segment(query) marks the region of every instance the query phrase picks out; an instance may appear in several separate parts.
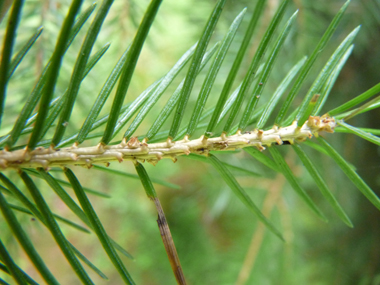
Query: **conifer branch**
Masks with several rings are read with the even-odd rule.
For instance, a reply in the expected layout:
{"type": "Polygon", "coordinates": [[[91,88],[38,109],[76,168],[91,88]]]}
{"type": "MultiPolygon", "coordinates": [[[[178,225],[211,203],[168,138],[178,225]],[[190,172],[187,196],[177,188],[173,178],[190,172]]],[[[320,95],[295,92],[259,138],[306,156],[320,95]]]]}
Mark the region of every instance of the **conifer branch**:
{"type": "Polygon", "coordinates": [[[125,160],[148,162],[154,165],[160,160],[164,158],[168,158],[176,162],[178,156],[185,155],[192,153],[199,154],[207,156],[210,151],[229,151],[246,147],[255,146],[260,150],[264,150],[265,146],[269,146],[274,143],[281,145],[284,141],[292,144],[295,142],[301,142],[324,131],[332,133],[336,125],[335,118],[327,116],[310,116],[308,120],[304,123],[302,127],[297,127],[297,121],[286,127],[279,127],[275,126],[271,129],[265,131],[261,130],[255,130],[251,132],[242,133],[239,131],[234,135],[228,136],[224,133],[219,137],[211,138],[207,139],[203,136],[198,139],[190,140],[186,137],[182,140],[173,142],[169,139],[165,142],[148,144],[145,139],[141,143],[135,136],[128,141],[124,140],[119,145],[109,145],[105,146],[100,143],[96,146],[88,147],[79,147],[75,145],[71,147],[58,149],[39,147],[31,151],[26,149],[11,151],[2,150],[0,153],[0,166],[3,170],[9,168],[21,168],[26,167],[31,168],[44,167],[45,169],[53,166],[80,165],[90,167],[95,163],[106,163],[107,165],[112,161],[117,161],[121,162],[125,160]]]}

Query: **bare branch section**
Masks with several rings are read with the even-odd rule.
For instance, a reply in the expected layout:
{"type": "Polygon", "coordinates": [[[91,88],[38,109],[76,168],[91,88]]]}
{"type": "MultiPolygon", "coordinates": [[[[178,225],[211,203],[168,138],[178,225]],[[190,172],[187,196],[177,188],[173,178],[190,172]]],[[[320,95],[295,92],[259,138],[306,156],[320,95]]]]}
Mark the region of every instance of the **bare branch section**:
{"type": "Polygon", "coordinates": [[[121,162],[125,160],[148,162],[154,165],[161,159],[168,158],[176,162],[178,156],[194,153],[208,156],[209,151],[229,151],[251,146],[256,146],[259,150],[264,150],[266,146],[276,143],[280,145],[285,141],[292,143],[297,142],[301,142],[324,131],[332,133],[336,124],[335,119],[327,116],[310,116],[302,127],[297,127],[297,121],[294,121],[292,125],[280,128],[275,126],[271,129],[266,131],[258,130],[242,133],[238,130],[237,134],[230,136],[223,134],[219,137],[206,139],[203,137],[193,140],[189,140],[186,136],[183,140],[172,142],[169,138],[166,142],[149,144],[144,140],[141,142],[135,137],[116,145],[109,145],[105,146],[101,144],[91,147],[82,147],[74,146],[66,148],[57,149],[40,147],[30,151],[26,149],[13,151],[2,150],[0,153],[0,168],[4,169],[25,167],[30,168],[75,165],[80,165],[90,167],[95,163],[103,163],[107,164],[112,161],[117,161],[121,162]]]}

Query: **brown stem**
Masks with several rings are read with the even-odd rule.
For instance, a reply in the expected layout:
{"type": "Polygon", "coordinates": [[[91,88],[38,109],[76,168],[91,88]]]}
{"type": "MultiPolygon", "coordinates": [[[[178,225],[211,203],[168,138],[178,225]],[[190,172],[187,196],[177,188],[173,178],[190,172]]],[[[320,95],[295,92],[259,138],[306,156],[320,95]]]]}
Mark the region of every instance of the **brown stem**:
{"type": "Polygon", "coordinates": [[[187,285],[177,252],[167,221],[160,202],[157,197],[153,199],[158,213],[158,217],[157,222],[165,248],[174,274],[177,282],[180,285],[187,285]]]}

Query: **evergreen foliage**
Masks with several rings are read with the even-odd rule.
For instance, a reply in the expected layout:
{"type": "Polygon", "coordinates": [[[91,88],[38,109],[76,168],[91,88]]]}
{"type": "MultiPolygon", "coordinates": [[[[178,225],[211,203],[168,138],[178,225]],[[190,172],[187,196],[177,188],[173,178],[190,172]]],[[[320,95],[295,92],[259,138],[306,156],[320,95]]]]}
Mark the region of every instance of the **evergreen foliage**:
{"type": "MultiPolygon", "coordinates": [[[[380,146],[379,129],[357,127],[346,121],[380,107],[380,83],[352,99],[337,105],[329,97],[332,88],[350,54],[360,27],[353,28],[327,58],[323,51],[334,44],[334,35],[340,27],[350,3],[346,1],[332,20],[309,56],[285,59],[284,48],[288,54],[294,45],[290,42],[298,14],[288,0],[281,0],[269,23],[264,23],[265,1],[257,1],[237,13],[222,36],[218,29],[229,1],[218,0],[196,41],[171,68],[148,83],[152,84],[134,98],[140,57],[146,45],[156,40],[150,34],[160,14],[161,0],[151,0],[147,6],[132,40],[118,42],[123,53],[108,74],[99,70],[113,43],[100,46],[96,41],[114,24],[106,21],[119,2],[104,0],[96,6],[80,0],[72,0],[60,27],[56,43],[48,59],[41,59],[34,54],[45,32],[43,27],[27,32],[27,41],[19,41],[19,24],[23,19],[27,4],[20,0],[15,0],[6,15],[9,2],[1,2],[0,15],[4,15],[0,70],[0,170],[0,209],[2,214],[0,231],[0,283],[36,284],[43,280],[50,285],[62,282],[50,269],[52,261],[42,257],[35,245],[35,229],[26,223],[28,214],[38,221],[37,232],[43,227],[50,233],[80,282],[93,285],[99,278],[122,281],[127,284],[135,284],[133,271],[129,270],[132,248],[108,231],[90,194],[99,199],[113,199],[112,192],[92,190],[81,185],[86,176],[97,176],[99,172],[110,177],[119,176],[140,181],[148,197],[156,206],[159,229],[177,284],[186,284],[186,265],[181,268],[181,250],[178,254],[174,244],[180,242],[181,236],[170,232],[170,220],[164,215],[165,202],[152,184],[179,190],[177,184],[150,176],[143,163],[160,164],[162,160],[192,160],[209,165],[216,171],[206,175],[211,182],[220,178],[241,203],[245,216],[251,211],[259,229],[263,224],[278,243],[287,242],[286,226],[280,217],[271,217],[268,205],[242,185],[239,177],[284,177],[303,203],[294,205],[307,208],[325,223],[331,218],[329,210],[305,186],[284,149],[293,149],[328,204],[343,223],[352,228],[354,224],[335,191],[331,190],[323,169],[309,154],[312,148],[340,169],[373,206],[380,210],[380,199],[344,157],[341,147],[333,147],[338,132],[352,134],[380,146]],[[108,276],[72,242],[73,233],[86,239],[89,232],[95,235],[119,277],[108,276]],[[93,71],[97,72],[96,79],[104,85],[97,95],[82,96],[93,71]],[[27,87],[21,87],[28,68],[34,65],[34,60],[44,63],[32,79],[34,86],[25,80],[27,87]],[[24,261],[16,255],[20,250],[7,247],[9,237],[15,238],[29,260],[24,261]],[[135,165],[136,173],[110,168],[116,162],[135,165]],[[261,165],[253,170],[247,165],[234,163],[244,155],[261,165]],[[273,74],[279,60],[285,66],[286,74],[273,74]],[[66,215],[62,216],[54,199],[67,208],[66,215]],[[265,26],[260,41],[256,36],[261,23],[265,26]],[[73,61],[72,73],[65,64],[66,59],[73,61]],[[32,273],[26,264],[32,264],[39,275],[32,273]],[[53,198],[47,191],[44,183],[57,195],[53,198]],[[256,48],[253,56],[250,47],[253,43],[256,48]],[[87,168],[85,176],[79,166],[87,168]],[[257,174],[262,165],[267,169],[257,174]]],[[[133,216],[122,217],[117,214],[113,218],[127,224],[133,216]]],[[[248,277],[241,272],[237,284],[244,284],[248,277]]],[[[138,9],[140,4],[131,1],[131,8],[138,9]]],[[[134,17],[131,11],[132,24],[140,21],[134,17]]]]}

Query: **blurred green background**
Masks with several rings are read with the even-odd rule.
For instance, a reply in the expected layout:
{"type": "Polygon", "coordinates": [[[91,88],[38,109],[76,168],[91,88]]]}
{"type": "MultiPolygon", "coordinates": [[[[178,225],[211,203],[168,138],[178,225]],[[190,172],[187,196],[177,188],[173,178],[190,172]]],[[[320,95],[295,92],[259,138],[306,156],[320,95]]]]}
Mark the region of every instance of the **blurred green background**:
{"type": "MultiPolygon", "coordinates": [[[[281,150],[303,186],[328,216],[329,224],[318,220],[296,195],[283,177],[262,166],[244,153],[217,155],[220,159],[259,173],[261,177],[246,176],[236,171],[237,179],[253,199],[284,233],[286,244],[257,224],[256,219],[235,196],[210,165],[183,158],[174,164],[170,161],[161,161],[157,166],[145,165],[150,176],[180,185],[180,190],[154,184],[166,214],[188,284],[380,284],[380,213],[357,190],[330,159],[312,150],[308,151],[315,161],[332,190],[354,223],[355,229],[350,229],[339,220],[319,192],[290,147],[282,146],[281,150]]],[[[83,186],[107,193],[112,197],[107,199],[89,196],[109,235],[125,247],[136,258],[132,260],[121,257],[137,284],[175,284],[156,222],[156,211],[154,205],[146,196],[140,181],[104,173],[95,169],[88,170],[77,167],[75,171],[83,186]]],[[[206,0],[164,0],[138,62],[126,100],[131,101],[157,79],[164,75],[188,48],[197,41],[216,1],[206,0]]],[[[332,39],[318,60],[303,88],[305,93],[328,58],[345,36],[357,26],[363,25],[355,41],[355,50],[340,75],[325,107],[326,111],[360,94],[380,81],[380,0],[353,0],[332,39]]],[[[27,96],[50,56],[70,1],[26,1],[17,37],[16,51],[40,25],[44,27],[43,33],[14,75],[10,85],[1,134],[7,133],[17,117],[27,96]]],[[[104,82],[119,58],[131,41],[149,1],[124,1],[116,0],[104,24],[93,51],[97,51],[109,41],[112,46],[83,82],[68,130],[73,133],[79,129],[104,82]]],[[[289,6],[283,22],[299,8],[297,21],[282,50],[263,95],[263,102],[271,95],[290,68],[305,55],[310,55],[331,20],[345,1],[339,0],[294,0],[289,6]]],[[[358,172],[375,192],[380,193],[380,153],[377,147],[352,135],[338,133],[325,136],[349,162],[356,166],[358,172]]],[[[245,6],[249,9],[219,74],[207,106],[215,104],[257,1],[228,0],[211,43],[221,39],[235,17],[245,6]]],[[[79,282],[48,232],[37,222],[22,214],[18,214],[39,251],[62,284],[75,284],[79,282]]],[[[121,280],[106,256],[95,235],[89,235],[62,226],[69,240],[75,245],[109,277],[109,282],[90,272],[95,284],[122,284],[121,280]]],[[[280,0],[268,0],[265,12],[255,33],[235,85],[241,82],[259,42],[279,4],[280,0]]],[[[58,97],[67,87],[75,60],[93,13],[65,56],[56,91],[58,97]]],[[[0,218],[0,228],[3,240],[12,254],[20,256],[18,262],[27,273],[42,282],[13,237],[4,221],[0,218]]],[[[144,134],[185,74],[186,69],[172,85],[138,130],[137,134],[144,134]]],[[[354,118],[350,123],[360,127],[379,128],[380,111],[374,110],[354,118]]],[[[76,221],[72,214],[46,185],[41,185],[50,206],[63,216],[76,221]]],[[[135,174],[132,163],[111,163],[111,168],[135,174]]],[[[204,71],[198,79],[189,104],[191,110],[205,75],[204,71]]],[[[6,18],[0,25],[0,38],[4,37],[6,18]]],[[[110,111],[111,99],[103,110],[101,115],[110,111]]],[[[84,1],[83,9],[91,5],[92,1],[84,1]]],[[[303,99],[296,98],[295,106],[303,99]]],[[[0,273],[1,278],[9,279],[0,273]]]]}

